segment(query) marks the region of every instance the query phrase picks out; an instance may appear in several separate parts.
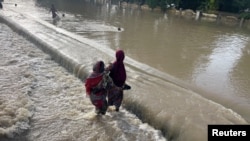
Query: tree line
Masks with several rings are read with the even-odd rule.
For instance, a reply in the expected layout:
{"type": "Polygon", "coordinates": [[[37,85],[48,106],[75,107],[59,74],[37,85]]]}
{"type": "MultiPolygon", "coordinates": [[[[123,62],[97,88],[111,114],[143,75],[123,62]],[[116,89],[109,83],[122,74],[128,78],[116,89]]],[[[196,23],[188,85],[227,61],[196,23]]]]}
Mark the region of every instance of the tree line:
{"type": "Polygon", "coordinates": [[[159,7],[164,11],[165,11],[169,8],[174,7],[177,9],[181,9],[179,8],[186,9],[191,9],[195,11],[198,10],[205,12],[209,12],[220,11],[234,13],[242,13],[246,15],[250,15],[250,0],[122,0],[131,3],[136,3],[141,5],[146,4],[151,8],[153,9],[157,7],[159,7]]]}

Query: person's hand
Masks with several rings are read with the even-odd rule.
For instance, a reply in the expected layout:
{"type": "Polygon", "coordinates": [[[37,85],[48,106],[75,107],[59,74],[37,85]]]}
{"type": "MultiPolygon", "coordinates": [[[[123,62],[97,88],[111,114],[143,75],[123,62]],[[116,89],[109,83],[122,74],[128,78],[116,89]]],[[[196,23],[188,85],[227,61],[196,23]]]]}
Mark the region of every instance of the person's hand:
{"type": "Polygon", "coordinates": [[[124,89],[122,90],[130,90],[131,88],[132,87],[127,84],[124,84],[122,88],[124,89]]]}
{"type": "Polygon", "coordinates": [[[114,64],[110,63],[109,64],[106,68],[107,71],[110,71],[112,69],[113,65],[114,64]]]}

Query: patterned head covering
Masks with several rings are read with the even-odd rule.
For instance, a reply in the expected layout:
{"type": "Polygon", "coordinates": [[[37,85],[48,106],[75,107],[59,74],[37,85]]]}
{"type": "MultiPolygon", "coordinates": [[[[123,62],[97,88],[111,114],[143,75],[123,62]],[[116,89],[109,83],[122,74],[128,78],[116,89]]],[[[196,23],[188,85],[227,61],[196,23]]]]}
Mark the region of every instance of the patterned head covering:
{"type": "Polygon", "coordinates": [[[105,66],[103,61],[100,61],[96,62],[96,63],[93,67],[93,71],[96,73],[100,73],[104,72],[104,68],[105,66]]]}

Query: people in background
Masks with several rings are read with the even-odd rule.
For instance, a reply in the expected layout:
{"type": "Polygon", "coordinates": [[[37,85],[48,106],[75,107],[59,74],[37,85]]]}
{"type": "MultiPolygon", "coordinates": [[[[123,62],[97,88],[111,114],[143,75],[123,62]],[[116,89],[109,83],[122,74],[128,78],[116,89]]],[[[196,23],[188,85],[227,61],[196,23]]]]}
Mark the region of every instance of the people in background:
{"type": "Polygon", "coordinates": [[[3,7],[2,3],[3,1],[4,0],[0,0],[0,9],[4,8],[3,7]]]}
{"type": "Polygon", "coordinates": [[[54,5],[55,4],[52,4],[50,10],[51,13],[52,11],[52,18],[55,19],[58,15],[57,16],[57,11],[54,5]]]}

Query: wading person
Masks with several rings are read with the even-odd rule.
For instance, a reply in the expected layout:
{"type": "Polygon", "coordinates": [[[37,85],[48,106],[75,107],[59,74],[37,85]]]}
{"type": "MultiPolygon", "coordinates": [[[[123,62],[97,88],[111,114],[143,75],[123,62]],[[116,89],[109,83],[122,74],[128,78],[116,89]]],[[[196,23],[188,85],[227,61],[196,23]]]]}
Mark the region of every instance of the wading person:
{"type": "Polygon", "coordinates": [[[52,17],[54,20],[57,16],[58,17],[56,8],[55,8],[54,4],[52,4],[50,10],[51,13],[52,11],[52,17]]]}
{"type": "Polygon", "coordinates": [[[86,93],[90,98],[90,100],[95,107],[96,113],[99,114],[103,114],[103,116],[106,112],[108,107],[106,97],[107,97],[107,93],[108,91],[113,85],[112,79],[111,79],[106,71],[103,70],[105,70],[105,66],[103,62],[104,61],[98,61],[93,67],[93,71],[87,78],[85,82],[86,93]]]}
{"type": "Polygon", "coordinates": [[[0,0],[0,9],[3,9],[3,5],[2,4],[3,0],[0,0]]]}
{"type": "Polygon", "coordinates": [[[117,50],[116,53],[116,60],[107,67],[106,70],[109,70],[110,72],[109,76],[112,78],[113,82],[118,88],[114,88],[109,91],[108,94],[108,104],[109,106],[113,106],[114,105],[116,109],[114,110],[118,111],[122,103],[123,97],[123,90],[127,90],[131,88],[129,85],[125,84],[126,80],[126,73],[125,66],[123,62],[125,57],[124,51],[122,50],[117,50]]]}

